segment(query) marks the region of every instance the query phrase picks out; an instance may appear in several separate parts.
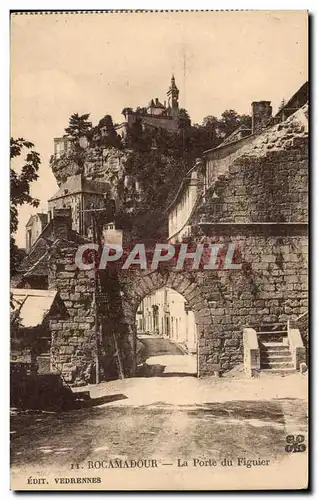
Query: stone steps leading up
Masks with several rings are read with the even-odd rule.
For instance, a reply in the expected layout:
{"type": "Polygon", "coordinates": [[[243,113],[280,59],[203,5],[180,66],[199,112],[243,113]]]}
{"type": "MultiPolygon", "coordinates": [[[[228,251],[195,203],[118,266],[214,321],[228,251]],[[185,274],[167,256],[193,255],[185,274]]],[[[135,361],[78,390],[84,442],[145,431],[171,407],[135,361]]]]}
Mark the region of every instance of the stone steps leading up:
{"type": "Polygon", "coordinates": [[[274,373],[287,373],[291,372],[296,371],[288,343],[278,342],[263,342],[260,337],[260,367],[261,371],[269,372],[274,373]]]}

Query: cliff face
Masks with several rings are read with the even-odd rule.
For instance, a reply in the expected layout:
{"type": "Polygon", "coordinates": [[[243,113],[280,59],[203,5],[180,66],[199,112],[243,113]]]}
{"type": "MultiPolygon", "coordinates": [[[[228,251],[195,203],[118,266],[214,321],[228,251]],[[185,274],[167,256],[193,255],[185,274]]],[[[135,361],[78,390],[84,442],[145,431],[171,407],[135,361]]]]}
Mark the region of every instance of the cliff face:
{"type": "Polygon", "coordinates": [[[69,176],[82,174],[85,180],[108,183],[111,187],[112,198],[116,201],[116,208],[115,223],[119,228],[126,229],[131,233],[131,237],[137,239],[153,239],[164,238],[167,234],[167,220],[163,214],[170,196],[176,186],[180,181],[187,168],[183,161],[168,155],[153,150],[145,151],[135,151],[131,149],[123,149],[88,146],[76,152],[71,150],[58,158],[54,157],[51,162],[51,168],[59,186],[65,182],[69,176]]]}
{"type": "Polygon", "coordinates": [[[68,177],[81,174],[88,180],[93,180],[105,182],[115,182],[117,178],[123,180],[125,170],[124,165],[129,153],[113,148],[92,148],[88,147],[77,154],[71,151],[59,157],[53,157],[50,164],[53,173],[59,186],[66,181],[68,177]]]}
{"type": "Polygon", "coordinates": [[[87,151],[87,156],[85,160],[83,172],[85,177],[89,180],[95,180],[105,182],[109,182],[112,184],[121,181],[123,181],[125,173],[125,164],[129,155],[129,153],[114,148],[106,149],[95,148],[87,151]]]}
{"type": "Polygon", "coordinates": [[[53,156],[52,157],[50,163],[51,168],[56,180],[59,187],[66,182],[67,178],[71,176],[77,175],[83,172],[82,166],[77,163],[73,157],[69,154],[66,154],[58,158],[53,156]]]}

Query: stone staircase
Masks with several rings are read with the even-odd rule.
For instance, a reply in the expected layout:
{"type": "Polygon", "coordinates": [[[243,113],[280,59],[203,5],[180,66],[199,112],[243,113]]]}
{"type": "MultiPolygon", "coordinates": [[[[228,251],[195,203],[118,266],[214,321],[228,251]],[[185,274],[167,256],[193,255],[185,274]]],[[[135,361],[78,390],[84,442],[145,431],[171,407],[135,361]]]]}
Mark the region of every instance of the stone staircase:
{"type": "Polygon", "coordinates": [[[281,342],[260,342],[260,365],[261,371],[290,372],[295,372],[296,370],[295,364],[292,360],[292,355],[288,344],[285,344],[281,342]]]}
{"type": "Polygon", "coordinates": [[[289,345],[287,325],[277,324],[272,325],[261,325],[259,330],[256,331],[260,350],[260,368],[261,372],[279,372],[288,373],[296,371],[296,367],[293,361],[289,345]]]}
{"type": "Polygon", "coordinates": [[[243,333],[244,355],[244,365],[245,371],[248,376],[253,376],[259,373],[271,373],[284,374],[293,373],[300,370],[300,364],[305,361],[305,350],[299,330],[291,327],[290,323],[286,324],[273,323],[269,324],[256,325],[244,329],[243,333]]]}

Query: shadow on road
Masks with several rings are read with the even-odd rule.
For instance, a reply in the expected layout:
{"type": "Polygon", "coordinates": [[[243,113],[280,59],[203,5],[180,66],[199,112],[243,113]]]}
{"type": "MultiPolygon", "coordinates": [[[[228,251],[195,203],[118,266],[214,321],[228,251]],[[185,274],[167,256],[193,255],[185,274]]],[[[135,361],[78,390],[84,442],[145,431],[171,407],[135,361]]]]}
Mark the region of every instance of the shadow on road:
{"type": "Polygon", "coordinates": [[[113,395],[109,395],[96,398],[92,399],[87,399],[79,400],[76,402],[77,404],[76,408],[71,408],[74,409],[85,408],[89,408],[102,405],[107,403],[111,403],[117,401],[129,398],[123,394],[115,394],[113,395]]]}
{"type": "Polygon", "coordinates": [[[73,393],[74,397],[72,399],[68,397],[56,399],[56,397],[48,398],[46,404],[34,406],[21,406],[19,407],[11,406],[11,417],[13,418],[15,414],[31,413],[35,413],[43,411],[54,413],[72,412],[72,411],[86,408],[90,408],[125,399],[128,399],[126,395],[122,394],[118,394],[108,395],[92,399],[86,394],[82,396],[80,393],[73,393]]]}

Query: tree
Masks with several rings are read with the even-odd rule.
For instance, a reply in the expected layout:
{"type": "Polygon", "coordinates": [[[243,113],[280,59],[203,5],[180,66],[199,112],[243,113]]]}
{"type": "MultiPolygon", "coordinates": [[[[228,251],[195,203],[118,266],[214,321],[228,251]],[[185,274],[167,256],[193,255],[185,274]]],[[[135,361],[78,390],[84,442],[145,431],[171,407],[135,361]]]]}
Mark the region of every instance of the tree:
{"type": "Polygon", "coordinates": [[[251,128],[252,126],[252,119],[251,115],[242,114],[244,115],[239,115],[239,120],[241,125],[245,125],[246,127],[251,128]]]}
{"type": "Polygon", "coordinates": [[[41,162],[39,154],[34,149],[34,144],[21,138],[16,139],[10,138],[10,156],[11,160],[21,155],[24,149],[28,150],[23,163],[20,173],[16,172],[11,165],[10,172],[10,267],[12,275],[16,270],[20,260],[20,252],[15,242],[14,234],[18,227],[18,207],[27,204],[36,207],[39,205],[39,200],[31,196],[30,191],[30,186],[32,182],[38,179],[38,172],[41,162]]]}
{"type": "Polygon", "coordinates": [[[90,141],[93,132],[92,123],[88,121],[89,114],[85,114],[80,116],[77,112],[70,117],[69,122],[69,126],[65,130],[67,136],[72,142],[72,152],[67,156],[72,160],[82,169],[84,164],[85,158],[85,149],[81,146],[80,139],[85,137],[90,141]]]}
{"type": "Polygon", "coordinates": [[[127,115],[133,112],[133,108],[129,107],[125,107],[124,109],[123,107],[122,113],[125,117],[126,119],[126,115],[127,115]]]}
{"type": "Polygon", "coordinates": [[[70,117],[69,122],[69,126],[65,130],[66,133],[73,141],[78,142],[81,137],[87,137],[92,127],[92,123],[88,121],[90,114],[84,114],[80,116],[77,112],[70,117]]]}
{"type": "Polygon", "coordinates": [[[251,128],[251,116],[246,114],[240,115],[233,109],[230,109],[223,112],[220,119],[212,115],[209,115],[204,118],[202,123],[202,127],[198,126],[198,130],[201,130],[201,134],[203,137],[203,143],[206,143],[206,140],[211,142],[209,148],[213,148],[220,144],[225,137],[227,137],[238,128],[243,125],[247,127],[247,128],[251,128]]]}
{"type": "Polygon", "coordinates": [[[202,125],[205,127],[213,127],[217,126],[219,122],[218,118],[212,115],[209,115],[204,118],[203,117],[202,125]]]}
{"type": "Polygon", "coordinates": [[[225,137],[229,135],[240,126],[240,122],[238,113],[234,110],[230,109],[231,110],[227,110],[222,113],[220,123],[222,132],[224,136],[225,137]]]}
{"type": "Polygon", "coordinates": [[[111,115],[105,115],[99,122],[96,128],[96,131],[99,137],[97,143],[101,146],[107,147],[112,148],[110,147],[121,148],[121,140],[120,136],[116,132],[112,119],[111,115]]]}

